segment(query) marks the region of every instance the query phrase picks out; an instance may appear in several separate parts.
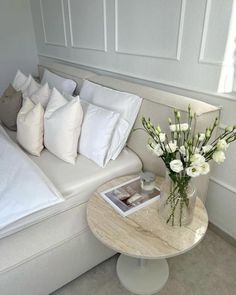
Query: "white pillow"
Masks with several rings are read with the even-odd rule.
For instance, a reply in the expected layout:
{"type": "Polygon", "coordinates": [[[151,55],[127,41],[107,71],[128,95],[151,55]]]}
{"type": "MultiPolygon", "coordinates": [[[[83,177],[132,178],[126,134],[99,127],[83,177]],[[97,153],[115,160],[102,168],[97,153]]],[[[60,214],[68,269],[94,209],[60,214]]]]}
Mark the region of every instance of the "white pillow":
{"type": "Polygon", "coordinates": [[[24,104],[18,114],[17,119],[17,139],[20,145],[27,151],[31,154],[36,156],[40,156],[40,154],[43,149],[43,138],[44,116],[44,110],[40,104],[35,105],[29,98],[25,98],[24,104]]]}
{"type": "Polygon", "coordinates": [[[80,98],[87,101],[99,106],[104,107],[113,111],[120,113],[120,118],[118,123],[114,131],[114,134],[108,154],[113,160],[117,158],[120,153],[125,145],[138,113],[142,102],[142,100],[139,96],[132,94],[118,91],[98,85],[89,81],[85,80],[82,86],[80,93],[80,98]]]}
{"type": "Polygon", "coordinates": [[[18,70],[14,79],[12,83],[12,86],[16,89],[14,90],[19,91],[21,90],[21,86],[26,82],[27,78],[27,76],[26,76],[19,70],[18,70]]]}
{"type": "Polygon", "coordinates": [[[35,92],[30,96],[30,98],[35,104],[40,103],[45,109],[47,105],[51,94],[51,91],[48,85],[48,83],[46,83],[42,86],[35,92]]]}
{"type": "Polygon", "coordinates": [[[114,129],[118,121],[120,114],[97,106],[80,101],[84,112],[84,117],[81,132],[78,149],[79,153],[83,155],[92,160],[100,166],[103,167],[107,164],[110,159],[106,156],[108,156],[108,152],[113,134],[114,129]]]}
{"type": "Polygon", "coordinates": [[[72,95],[76,87],[76,82],[70,79],[67,79],[57,75],[45,69],[41,83],[41,84],[45,84],[47,82],[50,88],[51,88],[55,87],[58,91],[62,93],[66,93],[70,95],[72,95]]]}
{"type": "MultiPolygon", "coordinates": [[[[23,89],[23,96],[24,100],[27,96],[27,98],[31,98],[32,94],[39,90],[40,86],[40,84],[35,81],[32,77],[33,76],[29,76],[31,77],[30,82],[28,86],[24,91],[23,89]]],[[[24,88],[24,85],[23,86],[24,88]]]]}
{"type": "Polygon", "coordinates": [[[29,75],[23,85],[21,85],[19,90],[23,93],[22,94],[26,93],[26,92],[28,88],[31,83],[32,79],[33,79],[31,75],[29,75]]]}
{"type": "Polygon", "coordinates": [[[45,126],[44,141],[45,146],[50,152],[54,154],[59,158],[69,163],[74,164],[77,156],[78,139],[80,134],[81,126],[83,115],[83,111],[81,106],[79,97],[75,97],[74,99],[69,102],[61,95],[57,89],[53,88],[52,93],[47,106],[45,113],[44,122],[45,126]]]}

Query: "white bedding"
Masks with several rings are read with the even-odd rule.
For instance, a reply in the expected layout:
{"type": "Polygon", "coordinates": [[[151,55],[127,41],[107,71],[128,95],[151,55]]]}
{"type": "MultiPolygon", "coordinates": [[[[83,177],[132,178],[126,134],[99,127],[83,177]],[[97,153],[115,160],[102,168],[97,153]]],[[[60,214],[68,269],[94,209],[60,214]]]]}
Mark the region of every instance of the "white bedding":
{"type": "Polygon", "coordinates": [[[63,198],[52,184],[42,172],[21,150],[9,137],[0,125],[0,229],[26,216],[42,209],[63,201],[63,198]]]}

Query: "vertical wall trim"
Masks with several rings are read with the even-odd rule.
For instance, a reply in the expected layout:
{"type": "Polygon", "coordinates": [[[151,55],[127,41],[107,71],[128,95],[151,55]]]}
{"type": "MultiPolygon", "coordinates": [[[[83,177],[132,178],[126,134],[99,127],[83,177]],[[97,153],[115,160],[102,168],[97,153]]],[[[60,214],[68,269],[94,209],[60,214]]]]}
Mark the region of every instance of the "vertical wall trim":
{"type": "Polygon", "coordinates": [[[60,0],[61,8],[62,12],[63,30],[64,43],[61,43],[51,42],[47,40],[46,30],[45,25],[45,21],[44,17],[43,8],[42,0],[40,0],[40,9],[42,21],[43,28],[44,42],[45,44],[50,45],[63,47],[67,47],[68,42],[67,44],[66,28],[65,17],[64,4],[63,0],[60,0]]]}
{"type": "Polygon", "coordinates": [[[91,50],[98,51],[107,52],[107,13],[106,9],[107,5],[106,4],[106,0],[102,0],[103,6],[103,36],[104,40],[103,49],[102,49],[95,47],[81,46],[80,44],[79,46],[74,44],[73,29],[71,11],[71,0],[67,0],[68,5],[69,19],[69,23],[71,42],[71,47],[73,48],[91,50]]]}
{"type": "Polygon", "coordinates": [[[180,16],[179,17],[178,36],[176,46],[176,55],[172,57],[164,56],[156,54],[150,54],[143,52],[134,52],[127,50],[120,50],[119,47],[119,31],[118,26],[119,28],[119,24],[118,17],[119,19],[118,6],[118,1],[120,0],[115,0],[115,49],[116,53],[137,56],[151,57],[170,60],[180,61],[181,56],[182,44],[183,37],[184,25],[186,6],[186,0],[181,0],[180,6],[181,6],[180,16]]]}

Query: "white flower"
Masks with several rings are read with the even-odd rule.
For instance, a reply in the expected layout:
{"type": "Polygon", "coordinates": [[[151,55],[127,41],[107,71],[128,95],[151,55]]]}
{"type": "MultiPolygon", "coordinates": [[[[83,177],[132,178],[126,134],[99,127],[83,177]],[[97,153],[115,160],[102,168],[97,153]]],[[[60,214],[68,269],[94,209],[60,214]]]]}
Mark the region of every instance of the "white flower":
{"type": "Polygon", "coordinates": [[[234,128],[233,126],[227,126],[225,129],[226,131],[231,132],[235,129],[234,128]]]}
{"type": "Polygon", "coordinates": [[[209,152],[212,148],[212,145],[206,145],[202,147],[202,151],[205,153],[209,152]]]}
{"type": "Polygon", "coordinates": [[[187,168],[186,167],[186,172],[188,176],[193,177],[198,177],[201,173],[201,168],[198,166],[192,166],[187,168]]]}
{"type": "Polygon", "coordinates": [[[225,159],[225,155],[223,151],[219,150],[218,150],[214,152],[213,155],[213,160],[217,163],[219,164],[224,162],[225,159]]]}
{"type": "Polygon", "coordinates": [[[153,153],[157,156],[159,157],[163,155],[163,150],[162,150],[160,145],[159,144],[155,144],[153,148],[153,153]]]}
{"type": "Polygon", "coordinates": [[[195,167],[196,166],[200,166],[205,162],[205,158],[200,154],[195,154],[193,155],[192,155],[190,159],[191,163],[191,166],[195,167]]]}
{"type": "Polygon", "coordinates": [[[170,141],[165,147],[168,153],[174,153],[175,152],[177,148],[177,143],[175,139],[174,141],[170,141]]]}
{"type": "Polygon", "coordinates": [[[226,140],[222,139],[218,141],[217,145],[217,149],[222,151],[226,151],[229,145],[230,144],[227,144],[226,140]]]}
{"type": "Polygon", "coordinates": [[[160,133],[159,136],[161,142],[164,142],[166,138],[166,134],[164,133],[160,133]]]}
{"type": "Polygon", "coordinates": [[[205,175],[209,173],[210,169],[210,165],[206,162],[204,162],[201,166],[201,175],[205,175]]]}
{"type": "Polygon", "coordinates": [[[198,140],[201,142],[205,139],[206,135],[205,137],[205,133],[201,133],[198,140]]]}
{"type": "Polygon", "coordinates": [[[183,165],[181,161],[179,160],[173,160],[170,162],[170,166],[171,170],[177,173],[181,172],[183,169],[183,165]]]}
{"type": "Polygon", "coordinates": [[[200,150],[198,147],[193,147],[193,152],[194,150],[195,154],[199,154],[200,150]]]}
{"type": "Polygon", "coordinates": [[[187,131],[189,127],[190,126],[186,123],[181,123],[183,124],[173,124],[169,126],[171,131],[173,132],[178,131],[187,131]]]}
{"type": "Polygon", "coordinates": [[[185,156],[186,154],[186,150],[185,146],[181,146],[179,149],[180,153],[185,156]]]}

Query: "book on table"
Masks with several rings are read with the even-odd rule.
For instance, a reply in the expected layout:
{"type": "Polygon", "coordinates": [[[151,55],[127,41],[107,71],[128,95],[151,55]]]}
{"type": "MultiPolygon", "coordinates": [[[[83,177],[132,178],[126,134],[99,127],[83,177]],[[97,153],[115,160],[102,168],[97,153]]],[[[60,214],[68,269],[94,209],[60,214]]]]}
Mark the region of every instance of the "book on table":
{"type": "Polygon", "coordinates": [[[160,198],[160,190],[157,186],[151,191],[147,191],[143,190],[141,186],[140,177],[136,177],[132,179],[117,186],[111,188],[100,193],[103,199],[109,203],[115,210],[123,216],[126,216],[156,201],[160,198]]]}

